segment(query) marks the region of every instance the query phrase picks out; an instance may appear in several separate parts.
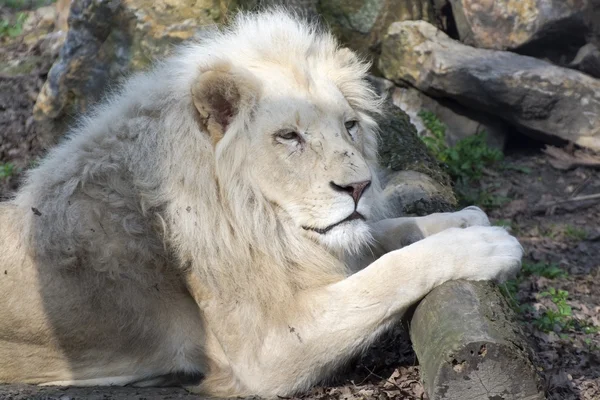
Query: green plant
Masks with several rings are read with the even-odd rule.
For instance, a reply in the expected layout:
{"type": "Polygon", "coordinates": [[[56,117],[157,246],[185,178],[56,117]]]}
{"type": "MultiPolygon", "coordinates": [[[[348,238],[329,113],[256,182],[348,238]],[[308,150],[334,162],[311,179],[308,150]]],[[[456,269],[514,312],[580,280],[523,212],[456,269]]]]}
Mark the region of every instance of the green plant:
{"type": "Polygon", "coordinates": [[[511,170],[519,172],[528,175],[532,173],[532,170],[528,167],[511,164],[505,164],[503,167],[503,169],[507,170],[511,170]]]}
{"type": "Polygon", "coordinates": [[[584,338],[583,342],[587,348],[589,352],[598,352],[600,349],[600,347],[595,344],[592,340],[591,338],[584,338]]]}
{"type": "MultiPolygon", "coordinates": [[[[520,312],[524,312],[529,306],[528,304],[520,304],[517,298],[519,287],[526,277],[534,275],[544,277],[550,279],[562,278],[568,275],[566,271],[554,264],[541,262],[535,263],[524,261],[522,264],[522,269],[516,278],[507,281],[500,286],[500,290],[507,300],[513,309],[520,312]]],[[[504,220],[496,221],[496,225],[503,226],[504,220]]]]}
{"type": "Polygon", "coordinates": [[[534,321],[534,325],[539,329],[546,332],[555,331],[561,332],[562,331],[573,327],[574,323],[574,319],[572,317],[572,309],[567,303],[568,293],[567,291],[551,287],[546,291],[542,292],[538,295],[541,297],[549,297],[553,304],[553,308],[548,308],[534,321]]]}
{"type": "Polygon", "coordinates": [[[500,219],[493,223],[494,226],[499,226],[507,228],[514,229],[514,226],[512,221],[504,219],[500,219]]]}
{"type": "Polygon", "coordinates": [[[5,36],[14,37],[18,36],[22,33],[23,29],[23,25],[27,18],[27,14],[21,12],[17,14],[15,21],[13,22],[7,19],[0,20],[0,36],[5,36]]]}
{"type": "Polygon", "coordinates": [[[540,293],[539,297],[549,297],[553,304],[552,308],[546,308],[540,316],[534,321],[534,325],[539,329],[546,332],[552,331],[561,332],[569,330],[575,330],[587,334],[594,334],[600,332],[600,327],[595,326],[589,322],[580,320],[572,316],[572,311],[571,306],[567,304],[568,295],[567,291],[550,287],[548,290],[540,293]]]}
{"type": "Polygon", "coordinates": [[[422,110],[419,114],[427,129],[434,135],[423,137],[423,141],[436,157],[447,165],[451,176],[457,180],[466,180],[475,179],[481,177],[484,168],[502,159],[502,154],[499,150],[488,147],[485,140],[486,136],[485,132],[481,132],[477,134],[459,140],[453,147],[446,146],[445,137],[446,126],[431,112],[422,110]]]}
{"type": "Polygon", "coordinates": [[[543,262],[533,263],[525,261],[522,264],[522,268],[521,272],[524,276],[528,276],[533,275],[540,276],[551,279],[561,278],[565,277],[569,274],[557,265],[553,263],[545,263],[543,262]]]}
{"type": "Polygon", "coordinates": [[[496,208],[508,203],[511,199],[505,196],[498,195],[488,190],[480,188],[475,188],[468,184],[461,182],[457,182],[455,188],[456,192],[460,199],[461,204],[466,205],[476,204],[486,209],[496,208]]]}
{"type": "Polygon", "coordinates": [[[435,114],[429,111],[421,111],[419,115],[427,129],[431,132],[431,136],[422,137],[423,141],[434,156],[446,166],[449,174],[455,183],[455,190],[462,204],[478,204],[486,208],[496,207],[505,203],[509,200],[502,196],[498,196],[471,186],[473,182],[481,177],[485,168],[501,160],[503,156],[500,151],[487,146],[485,131],[460,140],[452,148],[446,144],[446,126],[439,120],[435,114]]]}
{"type": "Polygon", "coordinates": [[[571,226],[572,225],[567,225],[564,232],[565,236],[571,239],[579,241],[585,240],[587,237],[587,233],[585,230],[571,226]]]}
{"type": "Polygon", "coordinates": [[[581,327],[582,332],[586,334],[595,334],[600,332],[600,327],[592,325],[593,324],[586,324],[581,327]]]}
{"type": "Polygon", "coordinates": [[[518,235],[522,232],[521,231],[519,224],[518,224],[513,221],[505,219],[501,219],[496,221],[492,224],[495,226],[500,226],[505,228],[510,231],[513,235],[518,235]]]}
{"type": "Polygon", "coordinates": [[[518,311],[520,304],[517,298],[517,294],[519,289],[519,285],[521,280],[517,278],[506,281],[498,287],[501,292],[507,300],[509,304],[514,310],[518,311]]]}
{"type": "Polygon", "coordinates": [[[9,177],[15,174],[16,170],[13,164],[11,163],[0,163],[0,179],[4,179],[9,177]]]}

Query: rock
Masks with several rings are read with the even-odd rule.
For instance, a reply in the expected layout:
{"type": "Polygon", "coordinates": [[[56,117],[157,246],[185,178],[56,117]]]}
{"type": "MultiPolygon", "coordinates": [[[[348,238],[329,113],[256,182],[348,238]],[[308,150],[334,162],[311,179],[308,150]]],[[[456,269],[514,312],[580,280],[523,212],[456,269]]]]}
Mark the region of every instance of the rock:
{"type": "Polygon", "coordinates": [[[419,115],[421,111],[429,111],[436,115],[441,122],[446,126],[446,141],[448,145],[453,146],[460,140],[485,131],[488,146],[503,150],[510,128],[506,123],[498,118],[470,109],[450,100],[444,99],[434,99],[411,87],[398,87],[393,92],[392,98],[394,104],[408,114],[411,122],[416,128],[420,137],[429,133],[423,121],[419,115]]]}
{"type": "Polygon", "coordinates": [[[319,0],[244,0],[239,2],[240,7],[247,10],[252,10],[273,7],[279,7],[281,6],[293,11],[305,17],[312,18],[318,16],[318,6],[319,0]]]}
{"type": "Polygon", "coordinates": [[[114,46],[116,50],[123,52],[126,64],[125,68],[136,70],[146,68],[156,59],[161,59],[168,55],[176,44],[192,37],[205,27],[224,21],[227,11],[234,8],[236,3],[232,0],[161,0],[157,1],[145,0],[124,0],[121,11],[118,16],[120,24],[116,24],[112,39],[107,43],[107,47],[114,46]]]}
{"type": "Polygon", "coordinates": [[[363,55],[377,59],[380,49],[381,40],[386,32],[390,24],[396,21],[413,20],[426,20],[435,24],[436,19],[431,2],[426,0],[322,0],[319,3],[319,12],[335,34],[344,44],[363,55]]]}
{"type": "Polygon", "coordinates": [[[600,79],[600,50],[592,43],[588,43],[581,48],[573,60],[569,65],[571,68],[575,68],[592,76],[600,79]]]}
{"type": "MultiPolygon", "coordinates": [[[[56,57],[64,39],[64,35],[55,31],[55,22],[57,18],[57,13],[54,6],[47,6],[28,11],[20,11],[11,16],[9,12],[6,22],[13,26],[21,26],[10,34],[0,35],[0,75],[7,77],[18,77],[33,74],[46,75],[52,62],[56,57]]],[[[14,7],[18,9],[26,8],[25,3],[14,7]]]]}
{"type": "Polygon", "coordinates": [[[70,4],[71,0],[57,0],[56,3],[57,19],[55,23],[55,29],[66,33],[68,29],[68,17],[70,9],[70,4]]]}
{"type": "Polygon", "coordinates": [[[22,57],[18,59],[4,61],[0,61],[0,74],[8,76],[17,76],[30,74],[38,70],[43,70],[46,63],[44,57],[39,56],[35,55],[31,55],[26,57],[22,57]]]}
{"type": "MultiPolygon", "coordinates": [[[[22,26],[22,33],[11,39],[13,43],[17,41],[26,45],[32,53],[36,53],[36,51],[31,51],[39,42],[43,41],[54,44],[58,44],[58,49],[62,44],[63,39],[64,41],[64,36],[56,32],[56,23],[58,19],[57,8],[53,5],[49,6],[40,7],[30,11],[24,11],[17,14],[25,17],[22,26]]],[[[53,53],[41,51],[46,55],[50,55],[53,53]]],[[[55,50],[54,58],[57,52],[55,50]]]]}
{"type": "MultiPolygon", "coordinates": [[[[143,0],[72,0],[69,12],[67,37],[58,59],[52,68],[34,109],[34,114],[37,120],[57,120],[86,111],[89,106],[101,98],[108,84],[132,72],[146,68],[156,59],[162,59],[170,53],[175,45],[197,34],[204,28],[223,21],[228,8],[235,5],[234,0],[161,0],[157,1],[143,0]]],[[[58,16],[65,15],[64,11],[60,11],[58,16]]]]}
{"type": "MultiPolygon", "coordinates": [[[[497,50],[516,49],[529,44],[542,41],[550,47],[557,48],[568,46],[572,42],[582,42],[588,30],[584,22],[585,14],[589,8],[590,0],[482,0],[450,0],[459,36],[464,43],[477,47],[497,50]]],[[[537,43],[538,49],[541,44],[537,43]]]]}
{"type": "Polygon", "coordinates": [[[600,21],[600,0],[591,0],[591,4],[589,12],[586,13],[586,23],[590,28],[591,32],[588,36],[588,41],[592,43],[597,47],[600,48],[600,24],[597,22],[600,21]]]}
{"type": "Polygon", "coordinates": [[[54,30],[56,19],[57,21],[57,11],[55,6],[43,6],[45,7],[40,7],[28,13],[28,17],[23,26],[24,31],[40,30],[46,32],[46,33],[54,30]]]}
{"type": "Polygon", "coordinates": [[[379,67],[385,77],[396,82],[407,83],[433,96],[451,98],[468,107],[495,114],[513,124],[523,132],[546,139],[558,138],[574,142],[582,146],[600,150],[600,126],[597,122],[597,117],[600,113],[600,81],[580,72],[556,66],[544,61],[508,52],[473,48],[451,39],[432,25],[422,21],[407,21],[392,24],[383,42],[379,67]]]}
{"type": "Polygon", "coordinates": [[[424,144],[417,136],[415,127],[411,123],[407,113],[389,103],[387,109],[378,122],[380,126],[379,160],[382,168],[379,175],[384,191],[384,196],[392,214],[396,216],[409,214],[426,215],[434,212],[451,211],[455,208],[457,203],[449,176],[443,171],[438,162],[429,152],[424,144]]]}
{"type": "Polygon", "coordinates": [[[405,113],[413,127],[402,128],[412,132],[414,127],[414,132],[420,137],[427,134],[427,129],[418,114],[424,110],[433,112],[447,127],[446,132],[447,144],[452,146],[461,139],[482,132],[486,132],[488,145],[495,148],[502,150],[509,132],[509,126],[503,121],[495,117],[469,109],[449,100],[434,99],[411,87],[398,87],[390,80],[372,75],[368,75],[367,78],[373,88],[380,96],[391,99],[393,104],[405,113]]]}
{"type": "Polygon", "coordinates": [[[119,8],[119,1],[74,0],[72,4],[68,20],[69,30],[58,59],[54,64],[48,74],[48,78],[39,95],[34,108],[34,116],[39,120],[46,118],[54,119],[63,115],[65,109],[70,102],[77,111],[84,111],[88,102],[92,102],[103,93],[108,79],[108,65],[111,57],[102,47],[112,28],[112,22],[119,8]]]}
{"type": "Polygon", "coordinates": [[[372,87],[376,92],[380,96],[386,98],[391,98],[391,95],[396,86],[395,87],[394,83],[387,79],[372,75],[367,75],[367,79],[370,83],[372,87]]]}
{"type": "Polygon", "coordinates": [[[451,5],[449,0],[431,0],[438,24],[441,29],[449,34],[453,37],[458,37],[451,5]]]}
{"type": "Polygon", "coordinates": [[[55,60],[58,56],[66,38],[66,31],[59,30],[50,33],[40,38],[35,44],[39,49],[40,53],[50,61],[55,60]]]}

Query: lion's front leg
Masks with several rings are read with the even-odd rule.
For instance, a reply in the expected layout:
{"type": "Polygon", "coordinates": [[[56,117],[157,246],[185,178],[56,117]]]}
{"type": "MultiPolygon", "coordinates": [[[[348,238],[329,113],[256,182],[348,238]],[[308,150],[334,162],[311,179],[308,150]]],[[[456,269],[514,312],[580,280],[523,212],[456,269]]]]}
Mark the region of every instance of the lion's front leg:
{"type": "Polygon", "coordinates": [[[472,226],[489,226],[490,222],[486,214],[479,207],[471,206],[455,212],[436,213],[421,217],[404,217],[385,219],[371,224],[371,230],[374,240],[370,247],[359,255],[348,260],[349,265],[353,271],[358,271],[369,265],[383,255],[392,251],[400,249],[425,238],[450,228],[464,228],[472,226]]]}
{"type": "Polygon", "coordinates": [[[421,217],[406,217],[386,219],[372,224],[372,232],[376,242],[376,248],[382,255],[388,252],[399,249],[406,246],[447,229],[452,228],[465,228],[471,226],[489,226],[490,224],[488,217],[481,209],[475,206],[471,206],[456,212],[436,213],[421,217]]]}
{"type": "MultiPolygon", "coordinates": [[[[252,341],[249,336],[244,349],[235,357],[230,357],[234,379],[246,388],[239,395],[257,394],[268,397],[287,395],[306,389],[325,377],[346,360],[368,346],[387,328],[401,317],[408,307],[423,297],[437,285],[452,279],[501,280],[518,271],[522,252],[520,244],[502,228],[488,227],[471,227],[464,229],[449,229],[401,249],[388,253],[361,271],[339,282],[323,288],[299,293],[294,302],[295,308],[283,322],[273,323],[263,336],[252,341]]],[[[218,388],[204,387],[209,394],[218,392],[218,388]]]]}

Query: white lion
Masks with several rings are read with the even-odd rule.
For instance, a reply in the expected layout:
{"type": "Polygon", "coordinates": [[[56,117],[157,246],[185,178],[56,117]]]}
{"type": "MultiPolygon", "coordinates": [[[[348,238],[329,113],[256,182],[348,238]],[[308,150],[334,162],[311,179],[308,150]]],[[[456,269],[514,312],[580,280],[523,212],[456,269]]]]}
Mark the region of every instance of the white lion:
{"type": "Polygon", "coordinates": [[[364,80],[368,66],[347,49],[340,49],[333,37],[280,11],[240,15],[231,28],[182,49],[177,55],[155,69],[130,79],[119,93],[83,121],[30,175],[15,199],[0,206],[0,382],[20,382],[53,385],[161,385],[177,383],[214,396],[286,395],[301,391],[333,371],[342,362],[362,350],[402,316],[403,312],[437,285],[452,279],[501,280],[518,270],[523,249],[504,229],[478,225],[490,225],[484,213],[476,208],[418,218],[383,219],[379,185],[376,178],[376,125],[372,116],[380,111],[380,101],[364,80]],[[424,239],[400,249],[407,240],[424,239]]]}

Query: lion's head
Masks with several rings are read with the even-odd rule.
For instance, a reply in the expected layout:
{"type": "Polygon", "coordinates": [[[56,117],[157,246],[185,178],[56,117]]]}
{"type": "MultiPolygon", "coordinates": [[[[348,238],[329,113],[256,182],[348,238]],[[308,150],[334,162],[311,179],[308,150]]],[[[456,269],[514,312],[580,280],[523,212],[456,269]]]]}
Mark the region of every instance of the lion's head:
{"type": "MultiPolygon", "coordinates": [[[[227,190],[226,197],[235,196],[235,187],[253,181],[255,197],[260,196],[276,209],[279,217],[295,227],[298,233],[335,250],[353,250],[370,239],[368,224],[379,208],[379,187],[374,170],[376,158],[376,125],[371,115],[379,112],[380,101],[364,79],[369,66],[348,49],[340,48],[332,36],[300,22],[285,13],[274,12],[255,16],[240,17],[232,28],[235,43],[227,41],[227,32],[217,41],[220,55],[205,63],[192,86],[192,96],[201,126],[210,136],[215,147],[216,173],[218,179],[227,190]]],[[[255,198],[245,201],[260,201],[255,198]]]]}

